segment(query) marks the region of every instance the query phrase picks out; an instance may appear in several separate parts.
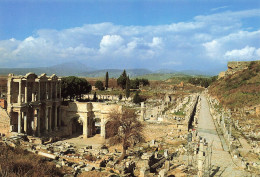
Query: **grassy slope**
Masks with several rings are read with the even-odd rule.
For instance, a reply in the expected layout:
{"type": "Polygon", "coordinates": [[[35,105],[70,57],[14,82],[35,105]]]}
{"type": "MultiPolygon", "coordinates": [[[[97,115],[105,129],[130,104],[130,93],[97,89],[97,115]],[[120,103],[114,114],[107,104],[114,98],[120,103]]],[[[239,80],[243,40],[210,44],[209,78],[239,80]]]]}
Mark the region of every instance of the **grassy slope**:
{"type": "Polygon", "coordinates": [[[250,68],[238,72],[233,75],[227,76],[229,77],[222,78],[218,80],[211,85],[209,89],[209,93],[212,95],[217,96],[221,103],[230,108],[241,108],[247,106],[254,106],[260,104],[260,63],[253,62],[249,67],[250,68]]]}
{"type": "Polygon", "coordinates": [[[63,176],[63,172],[59,169],[55,167],[54,163],[44,161],[41,157],[31,153],[25,151],[20,148],[15,148],[8,147],[4,145],[0,141],[0,176],[24,177],[29,176],[63,176]]]}

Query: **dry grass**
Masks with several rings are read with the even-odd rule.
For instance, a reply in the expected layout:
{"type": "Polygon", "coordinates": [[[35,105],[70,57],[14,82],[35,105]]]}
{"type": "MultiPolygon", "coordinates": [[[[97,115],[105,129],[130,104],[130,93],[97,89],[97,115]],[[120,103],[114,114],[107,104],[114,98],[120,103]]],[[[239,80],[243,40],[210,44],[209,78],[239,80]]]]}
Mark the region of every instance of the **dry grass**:
{"type": "Polygon", "coordinates": [[[27,152],[20,148],[15,148],[15,149],[4,145],[4,144],[0,143],[0,176],[24,177],[33,176],[62,176],[63,174],[61,170],[56,168],[54,164],[53,163],[44,161],[43,158],[29,152],[27,152]]]}
{"type": "Polygon", "coordinates": [[[92,171],[90,172],[85,172],[81,173],[78,177],[102,177],[109,176],[109,173],[107,172],[102,172],[92,171]]]}
{"type": "Polygon", "coordinates": [[[209,91],[210,94],[216,96],[220,101],[223,104],[227,107],[232,108],[239,108],[247,106],[249,107],[251,106],[258,105],[260,102],[260,64],[254,63],[249,67],[250,68],[238,72],[225,78],[222,78],[215,82],[210,86],[209,91]]]}

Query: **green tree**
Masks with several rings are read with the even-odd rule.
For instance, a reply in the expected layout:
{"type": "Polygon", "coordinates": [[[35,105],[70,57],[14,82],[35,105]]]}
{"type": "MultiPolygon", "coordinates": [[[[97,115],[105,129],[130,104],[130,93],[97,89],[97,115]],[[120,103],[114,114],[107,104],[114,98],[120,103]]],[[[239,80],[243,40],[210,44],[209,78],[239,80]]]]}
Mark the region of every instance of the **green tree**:
{"type": "Polygon", "coordinates": [[[108,88],[108,84],[109,86],[108,82],[109,84],[109,76],[108,72],[106,72],[105,84],[105,88],[107,91],[108,88]]]}
{"type": "Polygon", "coordinates": [[[133,103],[138,104],[140,104],[141,100],[141,98],[138,92],[136,92],[133,99],[133,103]]]}
{"type": "Polygon", "coordinates": [[[137,78],[133,80],[132,79],[130,83],[132,89],[138,89],[141,83],[144,87],[145,86],[150,84],[148,80],[149,79],[143,79],[145,78],[139,79],[137,78]]]}
{"type": "Polygon", "coordinates": [[[126,85],[127,75],[125,69],[123,72],[117,80],[117,84],[123,89],[125,89],[126,85]]]}
{"type": "Polygon", "coordinates": [[[135,79],[130,81],[131,89],[138,89],[139,87],[139,83],[140,83],[138,78],[135,79]]]}
{"type": "Polygon", "coordinates": [[[126,82],[126,89],[125,90],[126,98],[129,98],[130,94],[130,80],[128,75],[126,82]]]}
{"type": "Polygon", "coordinates": [[[143,78],[139,80],[139,84],[142,84],[143,86],[150,85],[149,81],[147,80],[149,79],[145,79],[143,78]]]}
{"type": "Polygon", "coordinates": [[[100,90],[104,90],[103,82],[99,80],[97,82],[96,80],[95,87],[100,90]]]}
{"type": "Polygon", "coordinates": [[[91,90],[91,86],[87,81],[86,79],[80,78],[73,76],[69,76],[67,77],[63,77],[61,81],[62,96],[63,98],[64,99],[69,97],[70,100],[75,97],[81,99],[81,95],[84,94],[89,93],[91,90]]]}

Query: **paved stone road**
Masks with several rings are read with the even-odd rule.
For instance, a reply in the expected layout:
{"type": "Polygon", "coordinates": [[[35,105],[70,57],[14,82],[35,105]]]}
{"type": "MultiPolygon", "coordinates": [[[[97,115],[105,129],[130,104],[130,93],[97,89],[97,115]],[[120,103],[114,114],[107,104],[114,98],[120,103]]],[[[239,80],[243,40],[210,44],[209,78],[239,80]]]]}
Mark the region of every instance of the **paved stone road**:
{"type": "Polygon", "coordinates": [[[230,155],[229,152],[225,151],[222,146],[221,140],[218,135],[211,115],[209,109],[209,105],[204,95],[202,95],[201,98],[201,107],[199,115],[198,126],[198,130],[199,136],[206,138],[206,139],[209,144],[213,143],[212,146],[212,163],[213,169],[210,176],[233,177],[243,177],[250,176],[247,172],[242,169],[238,167],[234,164],[230,155]]]}

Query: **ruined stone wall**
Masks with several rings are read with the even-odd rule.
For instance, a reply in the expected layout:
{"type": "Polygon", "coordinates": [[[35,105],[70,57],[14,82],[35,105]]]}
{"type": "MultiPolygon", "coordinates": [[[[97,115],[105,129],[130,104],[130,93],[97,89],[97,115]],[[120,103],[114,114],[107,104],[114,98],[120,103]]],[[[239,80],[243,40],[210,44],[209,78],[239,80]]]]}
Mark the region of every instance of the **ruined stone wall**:
{"type": "MultiPolygon", "coordinates": [[[[63,111],[62,116],[64,119],[65,124],[68,124],[71,119],[75,117],[84,117],[84,113],[88,112],[87,107],[87,102],[70,102],[68,106],[64,106],[63,109],[66,111],[63,111]]],[[[91,102],[93,107],[92,111],[94,112],[94,117],[97,118],[107,118],[110,111],[115,110],[120,111],[122,108],[123,107],[117,104],[111,104],[95,102],[91,102]]]]}
{"type": "Polygon", "coordinates": [[[4,109],[0,107],[0,133],[4,134],[8,134],[10,129],[10,119],[5,109],[4,109]]]}
{"type": "Polygon", "coordinates": [[[4,109],[7,109],[7,103],[5,99],[0,99],[0,107],[4,109]]]}
{"type": "MultiPolygon", "coordinates": [[[[224,77],[228,75],[231,75],[237,72],[242,70],[247,69],[251,62],[252,61],[231,61],[230,63],[229,61],[227,65],[228,69],[228,70],[224,72],[220,72],[218,78],[220,78],[224,77]]],[[[256,61],[254,61],[260,63],[260,60],[256,61]]]]}

